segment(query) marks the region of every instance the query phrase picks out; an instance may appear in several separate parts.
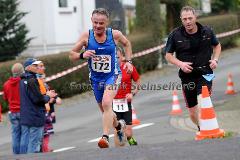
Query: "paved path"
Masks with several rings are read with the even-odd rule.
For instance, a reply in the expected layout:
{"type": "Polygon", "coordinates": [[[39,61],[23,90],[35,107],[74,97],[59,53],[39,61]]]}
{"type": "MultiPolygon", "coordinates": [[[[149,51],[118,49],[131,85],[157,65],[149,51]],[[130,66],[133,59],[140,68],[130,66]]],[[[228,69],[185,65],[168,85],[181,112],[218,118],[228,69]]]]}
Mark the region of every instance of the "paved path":
{"type": "MultiPolygon", "coordinates": [[[[172,90],[149,90],[141,90],[134,100],[133,104],[136,109],[138,118],[141,120],[141,124],[154,124],[134,130],[134,134],[140,145],[137,147],[113,148],[113,139],[110,139],[111,148],[106,150],[101,150],[97,148],[96,142],[88,142],[102,135],[101,124],[101,115],[91,92],[82,95],[78,95],[68,99],[64,100],[62,107],[57,108],[57,122],[55,126],[55,135],[51,137],[51,146],[55,149],[61,149],[56,153],[44,154],[24,155],[20,158],[26,157],[26,159],[59,159],[97,159],[124,159],[161,159],[165,160],[174,159],[215,159],[225,159],[232,160],[235,156],[239,157],[239,138],[218,140],[213,140],[201,142],[195,142],[194,140],[196,129],[189,121],[181,92],[178,92],[181,106],[184,113],[181,117],[173,117],[168,114],[171,110],[172,96],[172,90]]],[[[239,65],[240,67],[240,57],[239,48],[224,51],[224,55],[219,64],[219,68],[215,71],[216,77],[214,82],[213,95],[212,100],[215,107],[220,128],[222,128],[227,132],[231,131],[238,135],[239,131],[239,94],[232,96],[228,96],[224,94],[226,87],[227,75],[230,71],[233,75],[236,90],[240,90],[240,84],[237,80],[240,75],[239,65]]],[[[171,65],[161,70],[158,70],[147,73],[142,76],[142,85],[155,84],[162,85],[172,83],[180,83],[176,73],[177,69],[171,65]]],[[[0,124],[0,159],[9,159],[11,154],[10,133],[10,128],[9,124],[0,124]]]]}

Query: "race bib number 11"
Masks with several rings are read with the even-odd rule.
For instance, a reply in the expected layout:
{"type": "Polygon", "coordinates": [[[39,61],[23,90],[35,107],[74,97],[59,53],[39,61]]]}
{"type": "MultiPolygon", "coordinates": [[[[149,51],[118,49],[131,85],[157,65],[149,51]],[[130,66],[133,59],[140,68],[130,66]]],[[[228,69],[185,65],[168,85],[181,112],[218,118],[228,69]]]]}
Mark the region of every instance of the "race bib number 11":
{"type": "Polygon", "coordinates": [[[93,57],[92,58],[92,67],[93,71],[107,73],[111,72],[111,56],[109,55],[97,55],[93,57]]]}
{"type": "Polygon", "coordinates": [[[125,99],[113,99],[113,111],[118,112],[125,112],[129,111],[128,106],[127,100],[125,99]]]}

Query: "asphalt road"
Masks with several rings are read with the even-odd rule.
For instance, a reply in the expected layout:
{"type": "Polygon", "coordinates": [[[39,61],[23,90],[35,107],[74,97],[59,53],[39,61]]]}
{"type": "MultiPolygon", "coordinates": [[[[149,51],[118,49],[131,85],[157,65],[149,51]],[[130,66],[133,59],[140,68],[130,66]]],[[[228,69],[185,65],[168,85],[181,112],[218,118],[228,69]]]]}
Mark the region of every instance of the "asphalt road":
{"type": "MultiPolygon", "coordinates": [[[[102,150],[97,148],[97,138],[102,135],[101,122],[101,114],[94,99],[92,93],[87,93],[83,95],[79,95],[65,100],[63,105],[57,108],[57,122],[55,126],[55,134],[51,139],[51,147],[55,149],[56,153],[24,155],[17,158],[22,159],[87,159],[91,160],[96,159],[136,159],[141,160],[150,159],[160,159],[164,160],[179,159],[194,159],[199,160],[206,159],[231,160],[240,159],[239,137],[234,137],[233,139],[211,140],[198,142],[194,141],[196,129],[193,125],[190,130],[187,126],[170,123],[175,119],[168,114],[171,110],[172,96],[172,90],[156,90],[144,89],[149,85],[159,84],[161,85],[178,84],[179,80],[177,76],[177,69],[173,66],[168,66],[163,69],[147,73],[142,76],[142,84],[146,85],[135,98],[133,104],[136,109],[138,118],[142,124],[134,129],[135,136],[140,146],[134,147],[114,148],[113,139],[110,137],[110,142],[111,148],[102,150]]],[[[227,75],[231,72],[236,81],[235,88],[240,88],[240,83],[237,82],[240,72],[239,68],[240,64],[240,60],[239,48],[229,50],[225,51],[219,63],[219,68],[215,71],[216,77],[214,83],[212,100],[214,104],[220,105],[231,97],[224,94],[226,89],[227,75]]],[[[0,126],[0,159],[16,159],[16,157],[11,155],[11,145],[10,128],[9,124],[3,123],[0,126]]],[[[184,106],[183,97],[181,91],[178,92],[181,105],[184,113],[183,117],[187,117],[187,112],[184,106]]]]}

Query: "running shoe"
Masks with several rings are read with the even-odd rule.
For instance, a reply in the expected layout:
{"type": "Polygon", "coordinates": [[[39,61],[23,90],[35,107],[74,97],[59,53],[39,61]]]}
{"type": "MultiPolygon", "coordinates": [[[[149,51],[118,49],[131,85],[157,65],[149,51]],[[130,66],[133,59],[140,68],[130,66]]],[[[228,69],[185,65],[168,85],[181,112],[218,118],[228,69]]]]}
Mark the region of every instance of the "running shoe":
{"type": "Polygon", "coordinates": [[[119,119],[120,126],[121,124],[121,129],[117,131],[117,136],[119,140],[119,145],[121,146],[125,145],[126,139],[124,129],[125,131],[126,125],[125,121],[121,119],[120,121],[119,119]]]}
{"type": "Polygon", "coordinates": [[[109,148],[109,142],[107,138],[105,137],[103,137],[99,140],[98,145],[100,148],[109,148]]]}
{"type": "Polygon", "coordinates": [[[128,140],[128,142],[130,146],[135,145],[137,145],[137,141],[132,137],[128,140]]]}

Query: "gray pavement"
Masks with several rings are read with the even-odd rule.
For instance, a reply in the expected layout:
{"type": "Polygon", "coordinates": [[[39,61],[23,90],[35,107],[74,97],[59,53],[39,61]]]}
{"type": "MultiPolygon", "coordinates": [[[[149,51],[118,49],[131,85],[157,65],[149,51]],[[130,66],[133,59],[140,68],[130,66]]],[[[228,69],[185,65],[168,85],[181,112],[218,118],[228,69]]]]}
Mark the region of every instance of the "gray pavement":
{"type": "Polygon", "coordinates": [[[43,160],[47,159],[54,160],[65,160],[67,159],[76,160],[129,160],[188,160],[239,160],[240,158],[240,137],[234,137],[236,138],[223,139],[219,139],[199,141],[190,141],[180,142],[176,141],[169,143],[157,143],[152,145],[146,144],[142,144],[138,146],[134,147],[115,148],[105,149],[97,149],[87,150],[83,151],[78,149],[72,149],[74,150],[59,153],[43,154],[34,154],[26,156],[9,156],[3,157],[9,160],[16,160],[16,158],[19,160],[43,160]]]}
{"type": "MultiPolygon", "coordinates": [[[[224,94],[226,87],[227,79],[227,75],[230,71],[233,75],[236,90],[240,89],[240,84],[238,81],[240,74],[239,65],[240,67],[240,60],[239,48],[226,50],[219,63],[219,68],[215,71],[216,77],[214,83],[212,100],[215,108],[220,128],[228,132],[230,131],[234,132],[236,136],[232,139],[212,140],[198,142],[194,141],[196,128],[189,120],[182,96],[181,91],[178,92],[181,106],[183,110],[183,115],[178,117],[173,117],[168,114],[171,110],[172,96],[172,90],[142,90],[136,97],[133,102],[138,117],[141,121],[141,127],[134,130],[134,134],[140,145],[137,147],[114,148],[112,141],[114,139],[110,139],[111,148],[104,150],[98,149],[96,142],[88,142],[102,135],[101,124],[101,115],[91,92],[69,98],[64,100],[64,104],[57,109],[57,122],[55,126],[55,135],[50,139],[51,145],[54,149],[65,149],[68,151],[63,151],[55,153],[27,155],[23,155],[18,158],[23,159],[100,159],[161,159],[165,160],[172,159],[225,159],[229,160],[234,159],[240,159],[239,152],[239,133],[239,93],[234,96],[229,96],[224,94]],[[65,147],[73,147],[74,149],[67,149],[65,147]],[[143,126],[149,123],[153,125],[143,126]]],[[[168,84],[171,82],[180,83],[177,74],[177,69],[173,66],[168,66],[163,69],[150,72],[142,75],[142,84],[168,84]]],[[[0,159],[17,159],[11,155],[10,134],[10,124],[0,124],[0,159]]]]}

